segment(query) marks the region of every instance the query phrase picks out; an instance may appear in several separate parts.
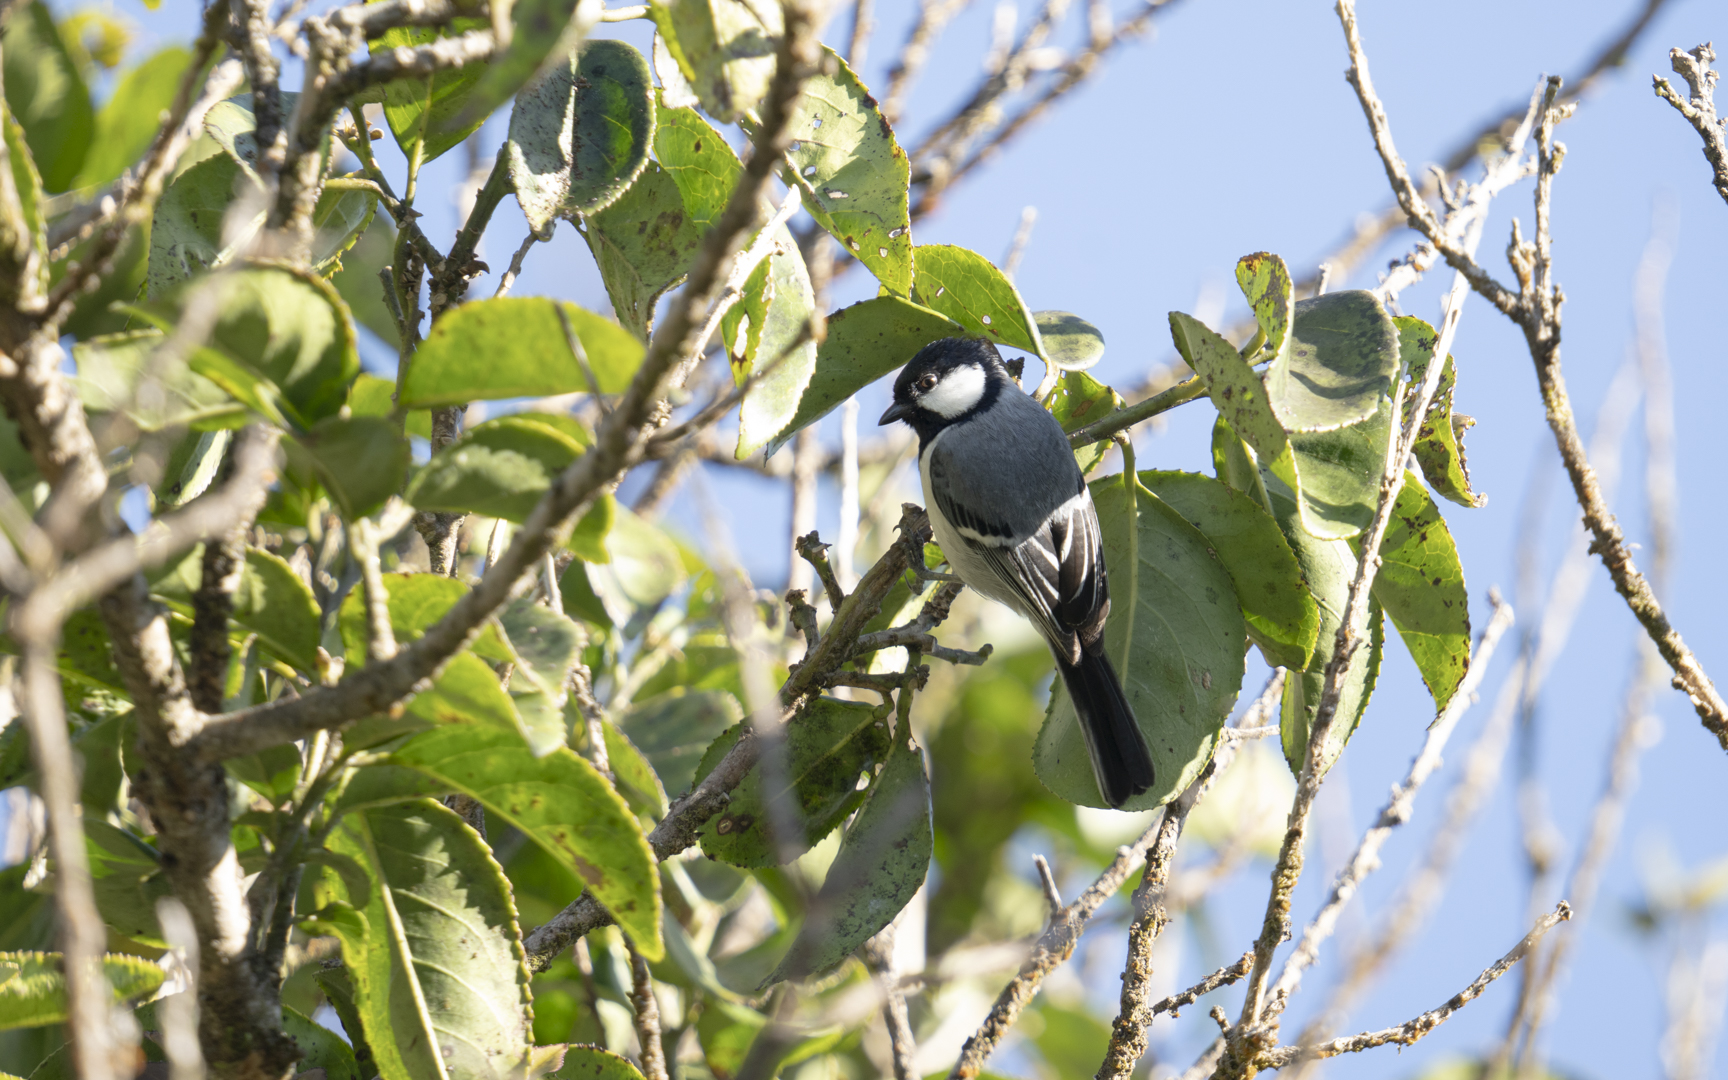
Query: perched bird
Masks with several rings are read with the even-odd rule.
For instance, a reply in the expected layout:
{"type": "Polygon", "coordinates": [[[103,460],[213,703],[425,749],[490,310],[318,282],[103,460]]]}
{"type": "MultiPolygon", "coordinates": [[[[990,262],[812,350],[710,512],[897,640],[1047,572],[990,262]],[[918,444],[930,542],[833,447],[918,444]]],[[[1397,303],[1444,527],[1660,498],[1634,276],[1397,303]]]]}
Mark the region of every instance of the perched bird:
{"type": "Polygon", "coordinates": [[[1031,620],[1051,647],[1081,723],[1100,792],[1113,807],[1148,789],[1154,781],[1154,764],[1118,678],[1104,650],[1103,632],[1110,605],[1099,523],[1090,493],[1058,421],[1013,382],[994,346],[981,340],[943,339],[922,348],[896,378],[893,403],[878,424],[905,421],[919,435],[922,486],[934,534],[955,573],[965,584],[1031,620]]]}

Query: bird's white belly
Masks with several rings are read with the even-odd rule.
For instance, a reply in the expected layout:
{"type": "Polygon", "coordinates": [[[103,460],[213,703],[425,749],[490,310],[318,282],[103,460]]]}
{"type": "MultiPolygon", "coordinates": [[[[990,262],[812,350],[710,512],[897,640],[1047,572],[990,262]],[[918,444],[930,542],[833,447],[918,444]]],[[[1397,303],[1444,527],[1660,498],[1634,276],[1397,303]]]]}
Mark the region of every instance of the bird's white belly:
{"type": "Polygon", "coordinates": [[[943,513],[932,495],[929,471],[929,455],[945,432],[938,434],[919,457],[920,475],[925,504],[936,542],[941,548],[953,571],[969,587],[987,597],[1003,604],[1024,617],[1028,614],[1019,598],[1001,581],[997,574],[975,550],[973,543],[960,534],[943,513]]]}

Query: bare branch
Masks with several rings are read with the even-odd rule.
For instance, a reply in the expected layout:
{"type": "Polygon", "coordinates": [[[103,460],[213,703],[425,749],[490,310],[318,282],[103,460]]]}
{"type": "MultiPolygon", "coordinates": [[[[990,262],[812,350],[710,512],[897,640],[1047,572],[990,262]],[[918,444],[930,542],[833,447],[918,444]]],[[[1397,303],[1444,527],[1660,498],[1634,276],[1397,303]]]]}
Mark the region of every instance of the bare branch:
{"type": "Polygon", "coordinates": [[[1689,51],[1673,48],[1670,53],[1672,69],[1686,81],[1690,89],[1690,100],[1683,100],[1665,78],[1652,77],[1655,93],[1674,107],[1698,132],[1704,143],[1703,153],[1712,166],[1714,186],[1724,200],[1728,200],[1728,121],[1717,116],[1713,96],[1718,74],[1708,66],[1716,59],[1711,43],[1704,43],[1689,51]]]}
{"type": "Polygon", "coordinates": [[[626,933],[624,941],[629,953],[632,978],[630,998],[634,1010],[635,1028],[640,1045],[642,1073],[646,1080],[669,1080],[664,1047],[662,1043],[659,1012],[653,989],[653,980],[646,960],[626,933]]]}

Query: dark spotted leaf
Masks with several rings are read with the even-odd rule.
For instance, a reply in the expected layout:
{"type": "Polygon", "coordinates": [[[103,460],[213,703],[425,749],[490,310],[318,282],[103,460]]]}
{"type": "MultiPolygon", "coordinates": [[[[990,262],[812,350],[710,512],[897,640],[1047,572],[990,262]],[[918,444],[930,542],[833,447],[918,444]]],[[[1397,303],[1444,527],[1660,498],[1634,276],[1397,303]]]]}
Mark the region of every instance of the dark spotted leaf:
{"type": "Polygon", "coordinates": [[[1443,710],[1468,669],[1470,656],[1470,626],[1467,591],[1457,548],[1440,511],[1413,473],[1407,473],[1380,549],[1382,564],[1372,586],[1373,595],[1393,622],[1422,675],[1438,711],[1443,710]]]}
{"type": "MultiPolygon", "coordinates": [[[[1437,388],[1418,434],[1413,452],[1428,483],[1435,492],[1460,505],[1473,508],[1483,506],[1487,497],[1472,491],[1463,443],[1464,433],[1475,424],[1475,419],[1452,410],[1456,378],[1454,359],[1447,355],[1437,388]]],[[[1408,423],[1414,404],[1415,388],[1423,382],[1438,336],[1431,326],[1419,318],[1401,316],[1393,320],[1399,330],[1401,354],[1406,367],[1408,386],[1404,407],[1404,422],[1408,423]]]]}
{"type": "MultiPolygon", "coordinates": [[[[1124,401],[1114,390],[1081,371],[1070,370],[1064,372],[1046,404],[1066,432],[1071,433],[1099,420],[1123,407],[1124,401]]],[[[1114,445],[1110,440],[1102,440],[1074,450],[1075,457],[1083,473],[1089,473],[1100,465],[1114,445]]]]}
{"type": "Polygon", "coordinates": [[[620,323],[646,344],[652,332],[654,309],[659,298],[683,279],[703,241],[703,232],[689,219],[678,185],[667,171],[652,161],[615,202],[582,220],[582,232],[593,255],[620,323]]]}

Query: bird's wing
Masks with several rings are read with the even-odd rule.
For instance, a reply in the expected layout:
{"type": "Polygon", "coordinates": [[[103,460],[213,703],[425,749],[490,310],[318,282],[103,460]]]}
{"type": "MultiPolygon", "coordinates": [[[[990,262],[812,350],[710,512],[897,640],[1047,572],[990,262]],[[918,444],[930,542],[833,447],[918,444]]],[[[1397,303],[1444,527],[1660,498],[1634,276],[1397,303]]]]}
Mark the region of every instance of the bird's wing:
{"type": "Polygon", "coordinates": [[[1079,661],[1082,640],[1090,643],[1100,634],[1109,607],[1107,581],[1101,550],[1101,532],[1089,491],[1082,483],[1077,494],[1055,508],[1034,529],[1020,535],[998,516],[971,504],[946,481],[944,454],[931,457],[932,496],[942,513],[960,534],[975,562],[981,564],[1007,592],[1019,599],[1023,608],[1052,646],[1069,655],[1071,664],[1079,661]]]}

